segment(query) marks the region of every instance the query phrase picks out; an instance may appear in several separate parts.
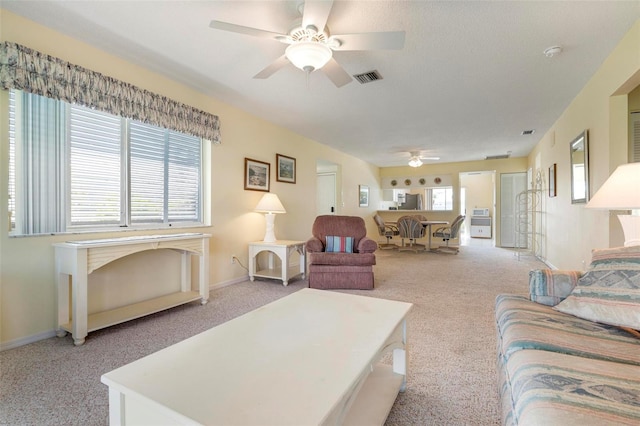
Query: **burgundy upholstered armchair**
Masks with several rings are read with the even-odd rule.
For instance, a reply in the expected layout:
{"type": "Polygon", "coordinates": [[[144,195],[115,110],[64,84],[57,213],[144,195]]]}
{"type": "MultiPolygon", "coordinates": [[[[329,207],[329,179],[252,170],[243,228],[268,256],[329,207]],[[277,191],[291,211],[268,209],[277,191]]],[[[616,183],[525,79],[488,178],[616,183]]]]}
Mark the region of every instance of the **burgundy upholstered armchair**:
{"type": "Polygon", "coordinates": [[[366,236],[366,227],[363,218],[352,216],[321,215],[317,217],[312,228],[312,237],[306,243],[306,251],[309,261],[308,277],[310,288],[325,289],[374,289],[373,267],[376,263],[375,252],[378,247],[377,243],[366,236]]]}

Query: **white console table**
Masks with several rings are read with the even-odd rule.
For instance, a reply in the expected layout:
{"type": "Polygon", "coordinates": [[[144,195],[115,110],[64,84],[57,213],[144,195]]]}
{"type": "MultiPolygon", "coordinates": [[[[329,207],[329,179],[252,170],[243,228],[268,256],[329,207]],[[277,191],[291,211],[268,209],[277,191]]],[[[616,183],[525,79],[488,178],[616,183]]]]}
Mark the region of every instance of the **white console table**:
{"type": "Polygon", "coordinates": [[[328,291],[305,288],[290,295],[103,375],[100,380],[109,387],[109,419],[110,425],[323,425],[383,425],[398,394],[404,387],[406,371],[406,316],[412,305],[408,303],[328,291]],[[379,361],[388,353],[394,355],[388,364],[379,361]]]}
{"type": "Polygon", "coordinates": [[[68,331],[72,334],[75,345],[82,345],[88,333],[103,328],[200,299],[202,304],[206,304],[209,297],[208,277],[209,273],[209,234],[188,233],[184,234],[143,236],[69,242],[55,244],[55,267],[58,292],[58,336],[63,337],[68,331]],[[120,258],[139,252],[158,249],[172,249],[182,253],[181,291],[171,294],[99,313],[88,315],[88,275],[97,269],[120,258]],[[192,254],[199,256],[199,292],[191,291],[191,265],[190,258],[192,254]],[[71,296],[69,292],[69,277],[72,277],[71,296]]]}

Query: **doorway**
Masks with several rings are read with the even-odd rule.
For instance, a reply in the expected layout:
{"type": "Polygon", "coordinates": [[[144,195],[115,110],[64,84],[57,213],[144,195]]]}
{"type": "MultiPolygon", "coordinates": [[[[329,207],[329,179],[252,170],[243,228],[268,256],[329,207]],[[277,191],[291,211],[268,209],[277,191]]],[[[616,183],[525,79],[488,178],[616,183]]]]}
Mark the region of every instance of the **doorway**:
{"type": "Polygon", "coordinates": [[[337,189],[339,178],[339,165],[325,160],[318,160],[317,165],[317,182],[316,201],[317,215],[334,215],[338,213],[338,204],[337,189]]]}
{"type": "Polygon", "coordinates": [[[467,245],[494,246],[495,237],[495,190],[496,186],[495,179],[495,171],[479,171],[463,172],[459,173],[460,195],[460,213],[466,216],[460,231],[460,244],[467,245]],[[482,233],[478,235],[472,231],[472,218],[475,212],[484,211],[488,209],[489,214],[489,218],[483,218],[483,225],[490,224],[488,228],[484,227],[482,233]]]}

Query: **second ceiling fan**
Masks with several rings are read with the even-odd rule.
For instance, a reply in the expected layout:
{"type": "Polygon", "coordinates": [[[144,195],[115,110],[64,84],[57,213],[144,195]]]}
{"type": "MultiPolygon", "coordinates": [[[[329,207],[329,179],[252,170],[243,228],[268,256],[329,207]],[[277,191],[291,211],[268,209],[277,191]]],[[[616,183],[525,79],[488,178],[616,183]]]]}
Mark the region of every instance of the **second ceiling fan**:
{"type": "Polygon", "coordinates": [[[271,39],[288,45],[284,54],[253,77],[263,79],[267,78],[283,67],[290,63],[308,73],[321,69],[338,88],[352,81],[352,78],[333,57],[333,51],[355,51],[389,49],[394,50],[403,49],[405,37],[405,31],[382,32],[351,34],[331,35],[326,24],[333,5],[333,0],[308,0],[300,5],[299,9],[302,13],[302,20],[296,22],[288,33],[282,34],[220,21],[212,20],[210,24],[211,28],[263,38],[271,39]]]}

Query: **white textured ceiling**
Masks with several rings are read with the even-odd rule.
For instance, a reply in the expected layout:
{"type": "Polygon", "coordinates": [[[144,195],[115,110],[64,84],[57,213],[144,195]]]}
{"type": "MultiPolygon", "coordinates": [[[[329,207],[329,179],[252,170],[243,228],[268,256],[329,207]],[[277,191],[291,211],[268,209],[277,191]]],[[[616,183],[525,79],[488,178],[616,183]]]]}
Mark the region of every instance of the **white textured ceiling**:
{"type": "Polygon", "coordinates": [[[334,57],[351,75],[378,69],[384,80],[362,85],[355,81],[337,89],[323,73],[313,72],[307,81],[304,73],[290,65],[263,81],[251,77],[284,53],[285,45],[269,40],[208,28],[211,19],[285,33],[298,16],[296,1],[0,1],[0,6],[179,81],[202,92],[317,141],[353,155],[379,166],[406,165],[410,151],[419,150],[424,156],[440,156],[440,162],[479,160],[492,155],[524,156],[538,142],[640,16],[640,1],[335,1],[327,23],[333,34],[406,30],[405,48],[397,51],[334,52],[334,57]],[[544,49],[559,44],[564,51],[553,59],[542,55],[544,49]],[[521,136],[522,130],[536,129],[532,136],[521,136]]]}

